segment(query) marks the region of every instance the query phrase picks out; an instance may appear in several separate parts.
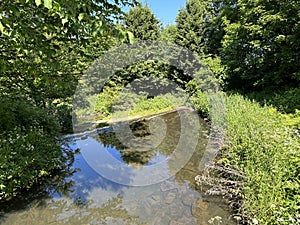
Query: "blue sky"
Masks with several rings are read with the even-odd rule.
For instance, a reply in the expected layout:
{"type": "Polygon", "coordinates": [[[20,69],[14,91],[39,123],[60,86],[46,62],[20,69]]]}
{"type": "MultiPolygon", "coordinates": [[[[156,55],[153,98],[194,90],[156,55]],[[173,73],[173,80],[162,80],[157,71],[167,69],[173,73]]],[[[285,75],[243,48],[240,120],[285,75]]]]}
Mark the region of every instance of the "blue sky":
{"type": "Polygon", "coordinates": [[[178,10],[183,7],[185,7],[186,1],[187,0],[139,0],[145,5],[146,1],[147,2],[152,11],[161,22],[162,22],[163,26],[167,25],[168,24],[175,24],[175,19],[178,13],[178,10]]]}

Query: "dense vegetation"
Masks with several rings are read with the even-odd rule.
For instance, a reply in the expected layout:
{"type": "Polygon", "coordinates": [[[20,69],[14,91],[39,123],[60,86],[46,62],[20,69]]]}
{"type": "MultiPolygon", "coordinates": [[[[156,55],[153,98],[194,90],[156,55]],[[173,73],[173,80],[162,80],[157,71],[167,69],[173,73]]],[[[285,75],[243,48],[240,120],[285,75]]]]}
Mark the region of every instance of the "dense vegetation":
{"type": "Polygon", "coordinates": [[[0,72],[0,116],[1,120],[0,127],[0,200],[5,200],[41,181],[42,178],[63,169],[67,159],[61,148],[57,138],[61,132],[69,131],[71,127],[70,115],[72,99],[78,79],[93,60],[104,51],[118,43],[129,40],[129,34],[117,28],[113,23],[113,17],[118,18],[122,15],[119,4],[131,5],[134,1],[108,1],[104,0],[75,2],[66,0],[32,0],[26,1],[15,0],[11,1],[1,1],[0,6],[0,72]]]}
{"type": "Polygon", "coordinates": [[[243,200],[242,211],[245,215],[251,216],[250,222],[254,223],[255,219],[261,224],[297,224],[299,221],[299,202],[300,198],[299,183],[299,174],[300,162],[299,153],[300,149],[299,134],[300,122],[299,111],[294,115],[285,115],[278,113],[276,109],[271,107],[262,107],[258,104],[252,101],[246,99],[238,95],[229,95],[227,101],[227,121],[228,125],[227,134],[227,146],[224,152],[224,158],[221,159],[221,163],[226,166],[242,172],[246,177],[246,182],[241,188],[240,194],[243,200]]]}
{"type": "MultiPolygon", "coordinates": [[[[243,184],[230,191],[230,197],[235,196],[235,201],[239,201],[238,212],[244,218],[243,222],[253,224],[298,224],[300,220],[299,210],[300,206],[299,191],[300,146],[299,129],[300,124],[299,109],[300,98],[299,91],[299,59],[297,55],[299,44],[299,15],[300,9],[298,1],[221,1],[217,0],[207,1],[189,0],[186,7],[180,11],[177,19],[178,33],[175,42],[191,47],[203,57],[217,77],[221,78],[224,90],[228,93],[226,104],[227,123],[226,140],[218,161],[216,165],[224,167],[233,173],[221,173],[226,179],[243,184]],[[243,178],[232,175],[236,171],[243,173],[243,178]]],[[[196,105],[201,111],[206,111],[209,115],[209,106],[201,94],[196,105]]]]}
{"type": "MultiPolygon", "coordinates": [[[[0,3],[0,48],[1,52],[0,65],[0,118],[0,199],[6,199],[38,182],[42,176],[46,176],[61,168],[66,160],[56,139],[61,132],[69,131],[71,127],[70,114],[72,106],[72,98],[80,77],[96,58],[107,51],[124,43],[133,43],[134,37],[138,40],[159,40],[176,43],[193,51],[198,54],[202,62],[208,66],[226,93],[227,123],[226,140],[216,163],[229,171],[237,171],[243,175],[244,179],[228,175],[227,179],[242,182],[231,194],[240,200],[237,211],[245,223],[256,224],[300,224],[300,195],[299,191],[300,145],[300,116],[299,112],[300,100],[299,82],[300,78],[299,42],[300,38],[300,2],[296,0],[272,0],[268,1],[252,0],[188,0],[186,6],[179,11],[175,24],[163,28],[148,6],[128,0],[117,1],[93,0],[82,1],[56,0],[14,0],[0,3]],[[120,8],[122,4],[134,6],[124,16],[120,8]]],[[[189,94],[195,106],[203,116],[209,116],[210,108],[205,92],[178,68],[158,61],[147,60],[124,68],[113,75],[96,98],[95,110],[100,118],[108,118],[114,111],[118,117],[124,112],[132,115],[159,111],[183,104],[186,100],[185,93],[179,92],[175,95],[164,91],[168,80],[174,81],[178,86],[189,94]],[[147,87],[138,90],[139,82],[145,82],[150,79],[157,89],[155,96],[147,87]]]]}

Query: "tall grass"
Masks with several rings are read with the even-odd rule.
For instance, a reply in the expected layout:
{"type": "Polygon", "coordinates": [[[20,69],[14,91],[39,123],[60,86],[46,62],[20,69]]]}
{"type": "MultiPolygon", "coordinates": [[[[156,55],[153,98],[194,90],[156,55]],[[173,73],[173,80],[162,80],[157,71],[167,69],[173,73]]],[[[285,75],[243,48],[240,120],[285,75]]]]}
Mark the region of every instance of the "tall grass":
{"type": "Polygon", "coordinates": [[[258,220],[260,224],[300,224],[300,217],[299,213],[300,207],[299,175],[300,161],[300,140],[299,136],[300,120],[300,114],[294,115],[285,115],[278,113],[273,107],[262,107],[258,104],[254,102],[237,95],[232,95],[227,98],[227,128],[228,148],[226,155],[234,168],[243,171],[247,178],[247,182],[243,189],[243,198],[244,202],[243,209],[245,212],[258,220]]]}
{"type": "Polygon", "coordinates": [[[294,114],[281,114],[275,108],[267,106],[263,107],[258,104],[239,95],[228,95],[226,98],[226,115],[227,119],[226,144],[223,150],[218,163],[221,163],[227,167],[241,172],[246,176],[246,180],[242,187],[242,205],[240,209],[241,214],[250,219],[247,221],[251,224],[300,224],[300,175],[300,112],[298,111],[294,114]]]}

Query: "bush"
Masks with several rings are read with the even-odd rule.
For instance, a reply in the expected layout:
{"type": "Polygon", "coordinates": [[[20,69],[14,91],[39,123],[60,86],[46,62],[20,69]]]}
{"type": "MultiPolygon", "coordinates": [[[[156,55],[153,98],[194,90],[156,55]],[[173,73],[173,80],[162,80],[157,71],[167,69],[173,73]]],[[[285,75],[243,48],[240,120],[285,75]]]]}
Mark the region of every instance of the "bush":
{"type": "Polygon", "coordinates": [[[51,111],[51,115],[53,115],[58,123],[59,127],[59,131],[62,133],[71,133],[73,128],[72,119],[72,106],[71,104],[66,102],[62,102],[56,101],[56,103],[55,101],[50,109],[51,111]]]}
{"type": "Polygon", "coordinates": [[[59,126],[60,128],[58,121],[54,117],[50,115],[50,111],[38,108],[34,106],[29,102],[24,99],[20,98],[12,98],[2,97],[0,100],[1,109],[0,107],[0,131],[8,131],[13,130],[16,126],[20,127],[25,130],[29,129],[33,127],[38,127],[48,134],[55,136],[59,131],[59,126]]]}
{"type": "Polygon", "coordinates": [[[6,199],[15,195],[23,189],[29,188],[40,180],[41,177],[48,175],[54,170],[63,165],[62,159],[63,155],[59,144],[54,138],[58,134],[59,128],[59,123],[55,118],[49,115],[47,110],[40,109],[21,99],[5,98],[1,98],[0,120],[0,199],[6,199]]]}
{"type": "Polygon", "coordinates": [[[295,109],[300,109],[300,88],[292,88],[292,89],[276,91],[268,91],[268,90],[260,92],[250,93],[248,97],[254,99],[264,105],[266,104],[267,105],[275,107],[281,112],[284,113],[295,113],[295,109]]]}
{"type": "Polygon", "coordinates": [[[119,89],[117,88],[106,88],[98,95],[96,103],[95,110],[98,114],[100,118],[101,119],[102,119],[111,115],[113,105],[118,96],[119,89]]]}
{"type": "Polygon", "coordinates": [[[10,131],[1,133],[0,138],[0,199],[6,199],[15,195],[23,189],[28,189],[34,184],[38,182],[40,178],[50,173],[61,166],[62,162],[61,159],[62,155],[59,144],[53,141],[53,138],[45,134],[42,130],[34,128],[25,131],[17,127],[10,131]]]}

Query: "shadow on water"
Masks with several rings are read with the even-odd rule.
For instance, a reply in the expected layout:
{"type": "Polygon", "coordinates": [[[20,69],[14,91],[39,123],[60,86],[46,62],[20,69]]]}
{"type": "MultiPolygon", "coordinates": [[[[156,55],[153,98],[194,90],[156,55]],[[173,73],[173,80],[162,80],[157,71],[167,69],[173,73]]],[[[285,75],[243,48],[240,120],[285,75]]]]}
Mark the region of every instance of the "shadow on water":
{"type": "MultiPolygon", "coordinates": [[[[197,190],[194,179],[198,172],[198,164],[207,143],[208,130],[204,121],[200,121],[201,129],[197,147],[189,161],[174,175],[164,181],[144,186],[137,186],[123,185],[110,180],[99,174],[84,157],[88,153],[90,157],[97,159],[108,153],[113,160],[127,165],[126,182],[134,178],[135,172],[156,164],[165,163],[167,172],[171,174],[175,163],[170,161],[170,156],[177,145],[182,131],[179,118],[176,112],[160,116],[159,120],[154,119],[157,123],[153,123],[152,119],[135,121],[129,124],[133,136],[124,138],[132,138],[133,145],[128,145],[110,128],[100,129],[98,133],[66,139],[62,146],[74,154],[69,154],[70,162],[64,171],[54,177],[50,178],[41,185],[32,188],[30,193],[25,193],[11,201],[0,205],[1,212],[0,223],[5,224],[129,224],[169,224],[173,225],[188,224],[194,224],[209,225],[208,221],[217,216],[221,217],[224,224],[234,224],[230,219],[230,214],[222,198],[212,198],[201,195],[201,191],[197,190]],[[153,142],[150,134],[154,132],[153,125],[165,126],[165,129],[158,130],[158,134],[161,138],[154,149],[149,147],[153,142]]],[[[113,168],[116,166],[107,161],[104,165],[113,168]]],[[[117,126],[123,126],[122,122],[117,126]]]]}

